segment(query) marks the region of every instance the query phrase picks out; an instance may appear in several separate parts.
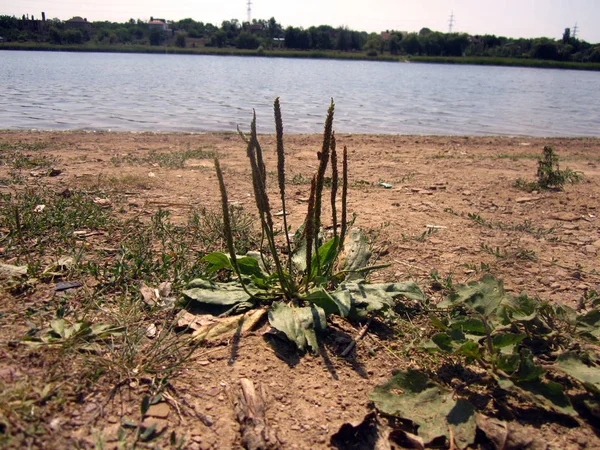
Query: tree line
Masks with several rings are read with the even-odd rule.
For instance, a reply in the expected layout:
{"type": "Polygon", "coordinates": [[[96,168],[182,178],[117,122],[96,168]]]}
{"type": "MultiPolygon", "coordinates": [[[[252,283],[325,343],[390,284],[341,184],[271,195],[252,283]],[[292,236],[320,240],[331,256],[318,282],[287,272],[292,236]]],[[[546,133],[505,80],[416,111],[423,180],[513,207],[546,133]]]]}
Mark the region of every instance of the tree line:
{"type": "Polygon", "coordinates": [[[289,26],[285,28],[274,19],[240,22],[235,19],[223,21],[220,25],[195,21],[190,18],[166,23],[167,30],[149,26],[145,21],[131,19],[125,23],[109,22],[91,22],[84,27],[72,28],[68,23],[53,18],[45,22],[0,15],[0,39],[6,42],[21,41],[46,42],[53,44],[80,44],[91,43],[101,45],[125,44],[140,45],[174,45],[180,47],[196,46],[264,50],[281,49],[354,52],[365,52],[371,56],[388,53],[394,55],[452,56],[523,58],[580,62],[600,62],[600,46],[573,37],[569,28],[565,28],[562,39],[540,38],[518,39],[492,35],[469,35],[465,33],[444,33],[423,28],[418,32],[409,33],[391,30],[380,33],[371,33],[326,25],[314,26],[307,28],[289,26]]]}

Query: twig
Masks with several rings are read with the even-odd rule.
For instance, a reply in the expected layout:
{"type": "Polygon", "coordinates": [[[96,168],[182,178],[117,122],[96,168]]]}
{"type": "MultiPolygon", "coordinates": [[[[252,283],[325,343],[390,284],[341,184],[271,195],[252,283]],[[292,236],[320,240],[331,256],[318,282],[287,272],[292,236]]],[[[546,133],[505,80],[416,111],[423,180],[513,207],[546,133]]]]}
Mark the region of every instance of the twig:
{"type": "Polygon", "coordinates": [[[362,327],[359,333],[350,343],[346,348],[341,354],[342,357],[346,357],[355,346],[359,340],[363,338],[366,334],[369,326],[373,320],[374,316],[371,316],[368,320],[366,324],[362,327]]]}

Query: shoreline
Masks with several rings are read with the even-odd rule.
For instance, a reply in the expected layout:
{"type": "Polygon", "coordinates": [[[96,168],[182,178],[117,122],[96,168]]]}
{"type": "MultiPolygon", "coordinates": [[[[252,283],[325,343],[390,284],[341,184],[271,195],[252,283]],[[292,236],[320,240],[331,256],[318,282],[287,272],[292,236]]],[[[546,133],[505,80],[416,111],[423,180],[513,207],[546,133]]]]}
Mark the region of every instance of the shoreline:
{"type": "Polygon", "coordinates": [[[596,71],[600,71],[600,63],[582,63],[565,61],[530,59],[489,57],[475,57],[463,56],[459,57],[396,55],[384,55],[370,56],[362,52],[358,53],[334,51],[321,51],[309,50],[305,51],[291,50],[249,50],[218,48],[186,48],[154,46],[120,45],[63,45],[19,43],[0,43],[0,50],[13,51],[42,51],[100,53],[174,54],[187,55],[232,56],[282,58],[348,60],[384,62],[443,64],[478,65],[504,67],[524,67],[533,68],[596,71]]]}
{"type": "MultiPolygon", "coordinates": [[[[371,137],[384,139],[389,138],[414,138],[451,139],[504,139],[508,140],[519,139],[542,140],[600,140],[600,135],[596,136],[575,135],[551,136],[516,135],[494,135],[454,134],[450,135],[446,134],[413,134],[391,133],[358,133],[336,132],[336,137],[371,137]]],[[[129,134],[133,135],[180,136],[238,136],[237,131],[208,131],[204,132],[200,131],[150,131],[146,130],[142,131],[130,130],[100,130],[78,129],[63,130],[41,129],[6,129],[0,128],[0,138],[5,134],[50,134],[117,135],[125,135],[129,134]]],[[[288,132],[285,136],[297,138],[301,137],[318,138],[322,136],[322,133],[294,133],[288,132]]],[[[274,137],[275,133],[258,133],[258,136],[269,137],[274,137]]]]}

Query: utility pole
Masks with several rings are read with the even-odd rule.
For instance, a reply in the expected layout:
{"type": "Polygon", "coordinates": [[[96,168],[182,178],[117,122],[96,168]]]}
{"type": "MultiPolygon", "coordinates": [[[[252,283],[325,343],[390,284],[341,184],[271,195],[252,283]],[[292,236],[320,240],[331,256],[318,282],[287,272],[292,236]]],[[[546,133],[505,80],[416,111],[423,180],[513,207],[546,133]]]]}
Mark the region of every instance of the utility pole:
{"type": "Polygon", "coordinates": [[[251,23],[251,8],[252,4],[251,0],[248,0],[247,5],[247,15],[248,23],[251,23]]]}
{"type": "Polygon", "coordinates": [[[453,10],[449,19],[449,29],[448,33],[452,33],[452,31],[454,23],[454,17],[453,10]]]}
{"type": "Polygon", "coordinates": [[[573,28],[572,36],[575,40],[577,36],[578,27],[577,23],[577,21],[575,25],[573,28]]]}

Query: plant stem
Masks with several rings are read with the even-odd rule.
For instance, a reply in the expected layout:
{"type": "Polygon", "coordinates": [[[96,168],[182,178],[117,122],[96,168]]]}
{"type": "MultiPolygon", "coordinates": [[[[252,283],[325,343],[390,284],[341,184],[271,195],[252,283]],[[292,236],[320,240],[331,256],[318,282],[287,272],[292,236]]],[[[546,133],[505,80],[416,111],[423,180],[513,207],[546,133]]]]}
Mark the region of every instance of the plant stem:
{"type": "MultiPolygon", "coordinates": [[[[322,149],[319,155],[320,162],[316,179],[314,225],[315,223],[314,238],[318,251],[319,245],[319,241],[318,236],[320,231],[321,223],[322,192],[323,190],[325,174],[329,158],[334,111],[334,103],[332,98],[325,122],[322,149]]],[[[320,271],[320,262],[318,252],[316,254],[316,260],[319,273],[320,271]]]]}
{"type": "Polygon", "coordinates": [[[314,232],[315,223],[314,216],[314,208],[316,185],[316,176],[313,176],[311,184],[311,190],[308,205],[308,209],[305,224],[305,232],[307,249],[306,250],[306,273],[305,286],[307,290],[310,281],[312,269],[312,256],[314,232]]]}
{"type": "Polygon", "coordinates": [[[230,219],[227,193],[218,157],[215,156],[214,161],[216,171],[219,184],[223,214],[224,232],[226,238],[228,250],[230,254],[230,258],[235,271],[245,292],[252,298],[255,298],[247,289],[243,281],[239,267],[237,263],[237,259],[234,246],[230,219]]]}
{"type": "Polygon", "coordinates": [[[331,156],[332,178],[331,201],[332,216],[333,226],[333,233],[335,239],[337,236],[337,228],[338,226],[337,221],[336,198],[338,186],[338,174],[337,159],[336,146],[335,133],[332,133],[331,146],[331,156]]]}
{"type": "Polygon", "coordinates": [[[276,130],[278,165],[278,179],[281,197],[283,214],[284,233],[286,239],[288,259],[288,272],[291,276],[292,270],[291,245],[288,232],[287,217],[285,198],[285,160],[283,138],[283,125],[279,100],[278,96],[274,102],[274,111],[276,130]]]}

